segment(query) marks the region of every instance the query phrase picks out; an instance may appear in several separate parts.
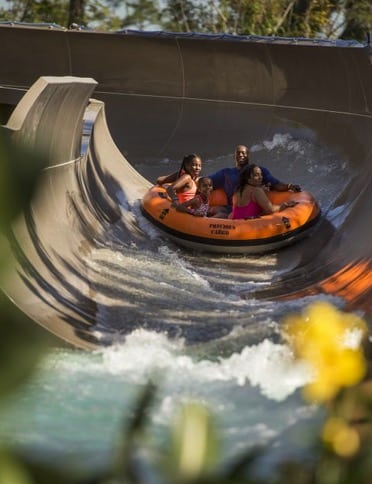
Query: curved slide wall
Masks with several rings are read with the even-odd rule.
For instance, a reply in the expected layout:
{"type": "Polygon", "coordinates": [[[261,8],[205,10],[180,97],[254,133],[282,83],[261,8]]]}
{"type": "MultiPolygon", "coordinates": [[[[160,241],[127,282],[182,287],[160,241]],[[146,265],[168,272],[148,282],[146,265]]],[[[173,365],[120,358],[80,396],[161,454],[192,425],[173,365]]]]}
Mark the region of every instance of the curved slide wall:
{"type": "MultiPolygon", "coordinates": [[[[29,273],[22,278],[22,284],[10,282],[8,291],[13,299],[36,320],[63,338],[83,347],[99,344],[94,335],[94,299],[89,292],[89,278],[79,261],[78,251],[89,250],[92,234],[99,234],[103,227],[123,216],[116,198],[119,184],[129,202],[142,194],[149,184],[124,160],[153,163],[166,157],[180,158],[180,154],[189,151],[191,138],[194,150],[210,157],[231,153],[236,143],[253,144],[281,132],[316,141],[340,154],[356,175],[341,194],[334,206],[347,207],[342,225],[330,235],[323,236],[323,224],[319,225],[318,236],[293,249],[298,263],[295,270],[285,275],[261,296],[285,298],[324,292],[342,296],[352,309],[361,309],[370,314],[372,305],[372,234],[369,200],[372,187],[372,145],[370,136],[372,126],[371,47],[276,41],[222,37],[127,33],[110,34],[4,25],[0,27],[0,50],[3,68],[0,73],[0,104],[11,109],[40,76],[75,76],[67,82],[73,92],[78,91],[66,105],[64,98],[48,103],[47,116],[55,116],[63,132],[65,119],[74,118],[72,132],[65,135],[74,145],[81,130],[83,112],[94,90],[94,99],[88,108],[95,120],[88,155],[76,161],[76,145],[73,150],[70,141],[63,155],[50,154],[54,169],[46,170],[49,186],[55,183],[63,200],[63,210],[73,206],[74,215],[70,219],[60,216],[67,228],[73,226],[73,234],[64,229],[64,236],[75,242],[60,242],[66,252],[63,258],[58,251],[58,261],[43,260],[42,267],[54,281],[38,280],[38,286],[43,288],[42,294],[31,285],[29,273]],[[63,299],[63,292],[76,294],[76,300],[63,299]],[[64,278],[60,263],[70,276],[64,278]]],[[[36,232],[40,246],[54,242],[55,235],[40,233],[41,221],[28,220],[19,231],[27,227],[27,237],[36,232]]],[[[131,233],[135,232],[129,209],[124,218],[131,233]]],[[[38,259],[49,251],[42,247],[37,254],[38,259]]],[[[33,90],[32,96],[38,104],[41,98],[33,90]]],[[[8,128],[15,129],[12,118],[8,122],[8,128]]],[[[29,249],[24,249],[29,260],[29,249]]]]}
{"type": "Polygon", "coordinates": [[[129,206],[142,196],[150,184],[130,166],[114,144],[107,127],[103,102],[89,98],[97,83],[92,79],[71,77],[44,77],[38,79],[15,108],[7,124],[2,128],[17,142],[25,143],[31,149],[44,153],[49,162],[43,172],[30,207],[13,225],[11,243],[14,254],[13,269],[3,283],[3,289],[9,298],[30,317],[59,337],[78,346],[92,348],[104,343],[100,332],[95,332],[96,318],[96,294],[92,288],[92,275],[86,261],[92,248],[104,241],[106,230],[120,220],[134,239],[143,237],[136,225],[129,206]],[[126,180],[127,187],[121,187],[121,180],[126,180]],[[82,137],[86,139],[86,148],[82,143],[82,137]]]}

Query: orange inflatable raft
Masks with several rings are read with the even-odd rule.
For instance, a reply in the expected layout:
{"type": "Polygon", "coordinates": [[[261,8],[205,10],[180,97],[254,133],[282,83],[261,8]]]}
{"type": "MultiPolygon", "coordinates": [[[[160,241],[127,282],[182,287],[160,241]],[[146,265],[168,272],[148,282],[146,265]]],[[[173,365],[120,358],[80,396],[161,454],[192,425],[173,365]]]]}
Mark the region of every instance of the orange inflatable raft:
{"type": "MultiPolygon", "coordinates": [[[[141,203],[142,212],[145,217],[176,243],[187,248],[211,252],[228,253],[261,253],[276,250],[309,235],[309,230],[319,218],[321,211],[317,202],[309,192],[303,191],[298,193],[288,192],[268,192],[269,199],[275,204],[280,204],[289,200],[295,200],[298,204],[282,211],[252,219],[237,220],[203,217],[197,217],[187,213],[181,213],[171,206],[171,201],[163,187],[155,185],[144,196],[141,203]]],[[[210,198],[210,206],[227,204],[225,193],[221,190],[214,190],[210,198]]]]}

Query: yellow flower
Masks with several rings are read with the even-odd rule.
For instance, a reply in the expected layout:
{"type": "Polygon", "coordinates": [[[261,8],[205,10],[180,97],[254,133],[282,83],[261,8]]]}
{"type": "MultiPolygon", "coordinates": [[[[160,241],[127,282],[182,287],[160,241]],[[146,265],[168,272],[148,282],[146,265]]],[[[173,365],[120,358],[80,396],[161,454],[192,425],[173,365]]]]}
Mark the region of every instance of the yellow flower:
{"type": "Polygon", "coordinates": [[[335,453],[342,457],[351,457],[359,450],[360,444],[360,438],[358,433],[354,428],[350,426],[341,418],[336,417],[332,417],[328,419],[323,428],[322,437],[325,443],[329,445],[335,453]]]}
{"type": "Polygon", "coordinates": [[[316,302],[305,309],[302,315],[294,315],[287,317],[284,323],[284,336],[289,342],[297,358],[306,361],[314,371],[314,381],[304,388],[304,397],[311,401],[318,401],[323,402],[332,399],[342,387],[356,384],[364,377],[366,370],[366,363],[363,353],[360,348],[361,337],[365,335],[367,330],[365,322],[358,316],[341,312],[332,305],[326,302],[316,302]],[[359,345],[347,343],[347,337],[352,332],[359,332],[359,345]]]}

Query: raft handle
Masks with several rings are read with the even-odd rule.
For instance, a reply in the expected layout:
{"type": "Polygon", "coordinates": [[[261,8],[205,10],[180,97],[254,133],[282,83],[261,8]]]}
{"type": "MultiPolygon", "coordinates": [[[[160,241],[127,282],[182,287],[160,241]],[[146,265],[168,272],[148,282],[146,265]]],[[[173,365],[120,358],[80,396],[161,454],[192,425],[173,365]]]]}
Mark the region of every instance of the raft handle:
{"type": "Polygon", "coordinates": [[[282,219],[283,224],[284,224],[287,229],[290,229],[291,227],[290,219],[287,217],[283,216],[282,219]]]}

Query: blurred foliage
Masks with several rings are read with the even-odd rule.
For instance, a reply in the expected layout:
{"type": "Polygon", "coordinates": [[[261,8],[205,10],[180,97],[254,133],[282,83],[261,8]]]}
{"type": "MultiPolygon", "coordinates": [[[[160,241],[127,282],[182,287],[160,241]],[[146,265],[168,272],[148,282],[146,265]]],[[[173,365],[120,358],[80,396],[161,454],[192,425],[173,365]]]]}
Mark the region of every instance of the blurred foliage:
{"type": "MultiPolygon", "coordinates": [[[[26,207],[28,207],[38,181],[41,169],[45,166],[46,158],[41,153],[31,152],[25,146],[15,145],[10,136],[10,132],[1,127],[0,136],[0,280],[1,286],[9,271],[12,259],[11,247],[8,241],[12,224],[26,207]]],[[[50,338],[47,332],[36,326],[34,321],[29,320],[25,314],[16,308],[2,291],[0,291],[0,328],[1,332],[0,345],[1,362],[0,367],[0,406],[12,392],[27,381],[39,364],[50,346],[50,338]]],[[[28,465],[14,454],[6,451],[0,447],[0,484],[23,484],[47,482],[61,483],[66,481],[54,479],[48,481],[36,479],[38,472],[35,466],[35,472],[30,473],[28,465]]],[[[41,475],[55,475],[55,470],[42,469],[41,475]]]]}
{"type": "Polygon", "coordinates": [[[372,28],[372,2],[367,0],[193,0],[7,0],[7,7],[0,8],[0,20],[27,22],[39,22],[54,23],[69,28],[73,23],[83,26],[105,30],[115,30],[125,28],[145,30],[154,29],[181,32],[225,33],[243,35],[280,36],[316,38],[320,37],[334,39],[341,38],[365,42],[367,34],[372,28]]]}
{"type": "Polygon", "coordinates": [[[0,232],[6,231],[9,227],[12,220],[28,205],[33,193],[41,170],[46,165],[46,160],[42,153],[31,151],[24,146],[18,145],[15,147],[11,139],[11,132],[4,129],[0,134],[0,158],[1,162],[0,169],[0,232]]]}
{"type": "MultiPolygon", "coordinates": [[[[11,259],[11,252],[8,240],[8,235],[11,230],[11,223],[29,203],[41,170],[47,160],[39,153],[31,152],[24,147],[13,145],[8,132],[4,128],[0,133],[0,283],[6,275],[11,259]]],[[[23,381],[32,372],[35,365],[39,360],[46,345],[47,338],[40,337],[23,313],[17,310],[1,291],[0,296],[0,326],[1,330],[0,347],[1,360],[0,373],[0,397],[23,381]]]]}
{"type": "Polygon", "coordinates": [[[49,340],[46,334],[37,331],[34,327],[35,323],[27,318],[24,314],[17,310],[1,292],[0,297],[0,327],[1,331],[0,346],[1,361],[0,370],[0,398],[5,396],[9,391],[13,390],[19,385],[23,383],[33,372],[35,367],[39,362],[48,346],[49,340]]]}

